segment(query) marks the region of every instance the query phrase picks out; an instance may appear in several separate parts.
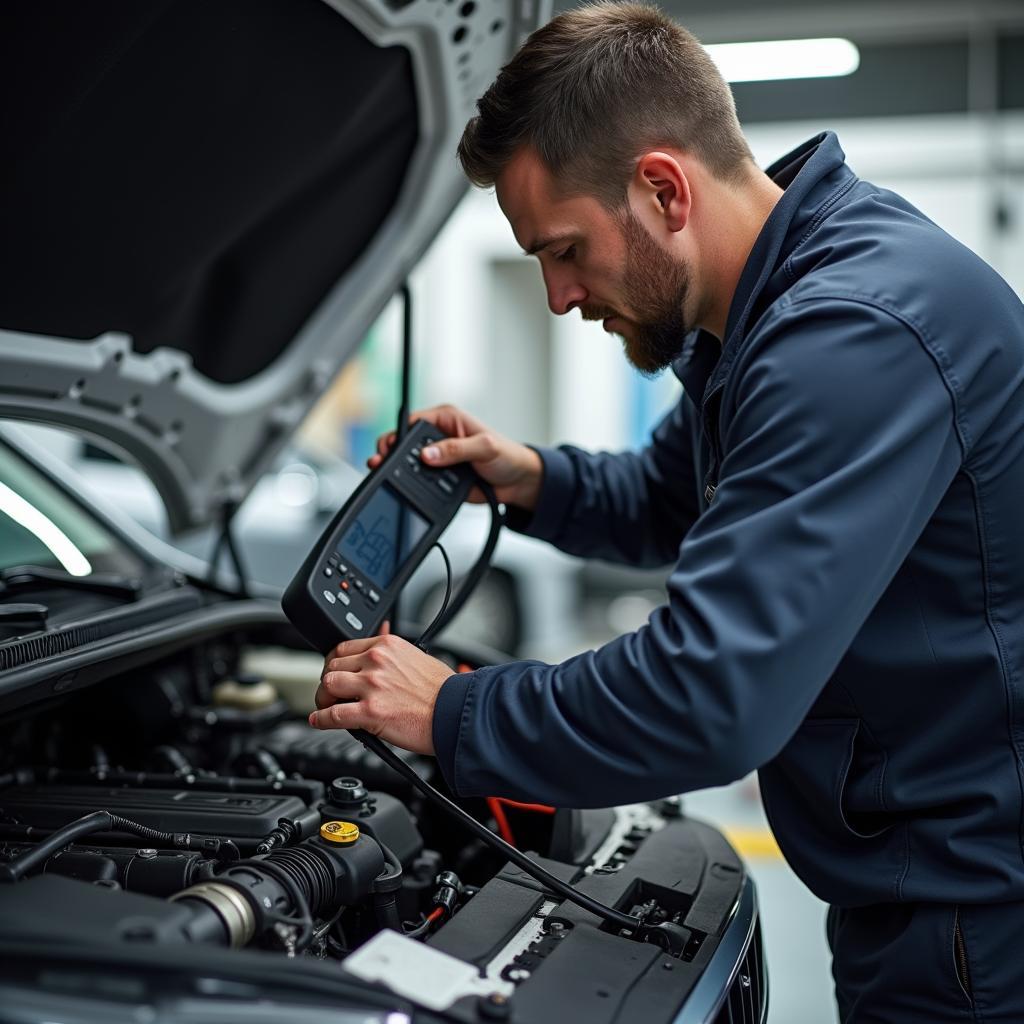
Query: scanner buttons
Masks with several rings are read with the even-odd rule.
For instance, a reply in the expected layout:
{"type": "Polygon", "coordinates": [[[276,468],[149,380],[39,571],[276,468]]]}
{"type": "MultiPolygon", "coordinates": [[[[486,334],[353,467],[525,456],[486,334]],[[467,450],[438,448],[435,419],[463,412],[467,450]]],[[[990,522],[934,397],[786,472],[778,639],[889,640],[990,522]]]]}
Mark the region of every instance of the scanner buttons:
{"type": "MultiPolygon", "coordinates": [[[[350,573],[348,566],[340,561],[336,555],[331,555],[328,560],[329,564],[323,567],[323,577],[331,578],[338,574],[337,591],[325,589],[323,595],[326,601],[332,605],[339,603],[343,606],[350,606],[352,602],[350,591],[353,588],[365,597],[373,605],[379,604],[381,600],[380,594],[355,575],[350,573]]],[[[363,628],[361,621],[352,613],[345,618],[353,628],[359,630],[363,628]]]]}
{"type": "MultiPolygon", "coordinates": [[[[449,496],[454,495],[456,486],[460,483],[460,476],[450,469],[437,469],[428,465],[424,466],[420,456],[422,451],[421,447],[413,447],[406,456],[406,461],[413,473],[420,474],[423,469],[427,470],[423,475],[427,482],[432,481],[443,492],[449,496]]],[[[433,438],[424,438],[423,445],[433,444],[433,438]]]]}

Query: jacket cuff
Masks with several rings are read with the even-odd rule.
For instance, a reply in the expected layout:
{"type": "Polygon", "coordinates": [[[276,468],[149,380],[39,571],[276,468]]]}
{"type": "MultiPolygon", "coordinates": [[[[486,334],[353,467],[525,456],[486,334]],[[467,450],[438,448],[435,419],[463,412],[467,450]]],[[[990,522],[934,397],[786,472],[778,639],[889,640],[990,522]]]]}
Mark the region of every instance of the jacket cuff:
{"type": "Polygon", "coordinates": [[[532,512],[513,506],[509,507],[506,517],[506,525],[518,532],[551,542],[561,533],[561,529],[576,491],[576,476],[572,460],[563,449],[530,446],[539,454],[543,465],[543,479],[537,504],[532,512]]]}
{"type": "Polygon", "coordinates": [[[432,736],[437,762],[452,793],[457,793],[455,762],[464,709],[474,673],[463,672],[454,674],[443,683],[435,702],[432,725],[432,736]]]}

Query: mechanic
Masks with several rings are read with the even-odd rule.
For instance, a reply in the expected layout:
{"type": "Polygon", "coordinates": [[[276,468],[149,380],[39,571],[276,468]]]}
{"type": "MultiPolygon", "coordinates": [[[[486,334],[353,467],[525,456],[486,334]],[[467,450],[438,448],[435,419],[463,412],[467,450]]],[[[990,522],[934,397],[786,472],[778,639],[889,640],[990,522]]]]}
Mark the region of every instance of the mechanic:
{"type": "MultiPolygon", "coordinates": [[[[460,675],[394,635],[342,643],[327,659],[310,723],[322,728],[362,728],[410,750],[435,754],[450,788],[460,795],[499,795],[572,807],[615,805],[729,783],[757,768],[770,823],[789,863],[830,908],[828,926],[838,1004],[843,1021],[1024,1021],[1024,769],[1024,307],[998,275],[899,196],[856,178],[831,132],[810,140],[761,173],[742,137],[729,88],[695,39],[652,7],[600,3],[564,13],[531,36],[479,102],[458,149],[463,167],[476,186],[492,186],[520,245],[539,258],[552,312],[601,319],[642,373],[673,367],[685,394],[640,453],[588,454],[572,447],[534,450],[497,435],[463,412],[445,406],[418,412],[455,436],[422,453],[436,467],[468,460],[508,506],[513,526],[571,553],[648,566],[674,563],[664,603],[641,629],[556,665],[519,661],[460,675]]],[[[373,467],[394,439],[382,437],[373,467]]]]}

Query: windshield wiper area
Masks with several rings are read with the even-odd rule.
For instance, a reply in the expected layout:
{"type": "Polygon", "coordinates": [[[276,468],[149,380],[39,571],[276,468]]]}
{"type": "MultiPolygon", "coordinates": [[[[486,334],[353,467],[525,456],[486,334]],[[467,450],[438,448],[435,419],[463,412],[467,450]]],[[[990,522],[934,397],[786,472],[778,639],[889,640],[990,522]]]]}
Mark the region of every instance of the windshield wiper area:
{"type": "Polygon", "coordinates": [[[17,566],[0,570],[0,599],[13,594],[31,590],[50,589],[69,589],[121,598],[132,601],[137,600],[143,590],[141,580],[111,573],[94,573],[85,577],[72,575],[64,570],[37,566],[17,566]]]}

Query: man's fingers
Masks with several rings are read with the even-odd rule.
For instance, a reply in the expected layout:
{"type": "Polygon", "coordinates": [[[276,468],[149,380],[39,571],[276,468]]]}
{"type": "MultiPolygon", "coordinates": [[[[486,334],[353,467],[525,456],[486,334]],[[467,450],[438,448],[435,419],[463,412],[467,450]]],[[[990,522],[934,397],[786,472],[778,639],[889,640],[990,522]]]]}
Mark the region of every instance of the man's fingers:
{"type": "Polygon", "coordinates": [[[322,678],[329,673],[336,673],[340,672],[349,673],[357,673],[361,671],[363,667],[363,655],[359,654],[356,654],[343,657],[337,657],[329,656],[325,661],[322,678]]]}
{"type": "Polygon", "coordinates": [[[335,659],[361,654],[381,641],[379,636],[374,636],[340,642],[326,657],[325,663],[335,659]]]}
{"type": "Polygon", "coordinates": [[[314,698],[314,706],[318,709],[322,709],[328,707],[342,699],[352,700],[353,698],[341,693],[336,695],[333,691],[334,685],[328,686],[322,681],[317,688],[314,698]]]}
{"type": "MultiPolygon", "coordinates": [[[[448,435],[455,436],[478,435],[485,430],[483,424],[452,405],[444,404],[438,406],[417,410],[409,414],[408,421],[410,425],[422,420],[432,424],[448,435]]],[[[376,438],[376,455],[384,458],[395,445],[397,438],[397,431],[389,431],[376,438]]]]}
{"type": "Polygon", "coordinates": [[[443,439],[423,449],[422,455],[423,461],[435,466],[445,466],[463,462],[482,462],[495,458],[498,454],[498,448],[495,438],[486,432],[467,437],[443,439]]]}
{"type": "Polygon", "coordinates": [[[325,706],[329,700],[321,700],[321,691],[329,695],[330,700],[345,700],[359,698],[365,688],[360,679],[358,672],[338,670],[328,670],[322,675],[317,694],[317,706],[325,706]]]}
{"type": "Polygon", "coordinates": [[[392,431],[380,436],[377,440],[377,454],[382,457],[386,455],[394,445],[397,437],[396,432],[392,431]]]}
{"type": "Polygon", "coordinates": [[[350,729],[365,728],[367,724],[365,712],[359,701],[350,703],[337,703],[321,709],[310,714],[308,721],[312,727],[320,729],[350,729]]]}
{"type": "Polygon", "coordinates": [[[323,708],[337,700],[351,700],[361,696],[363,687],[358,677],[364,666],[365,652],[373,647],[382,637],[390,635],[390,621],[386,620],[381,624],[380,636],[345,642],[340,644],[326,656],[319,686],[316,692],[315,703],[318,708],[323,708]]]}

